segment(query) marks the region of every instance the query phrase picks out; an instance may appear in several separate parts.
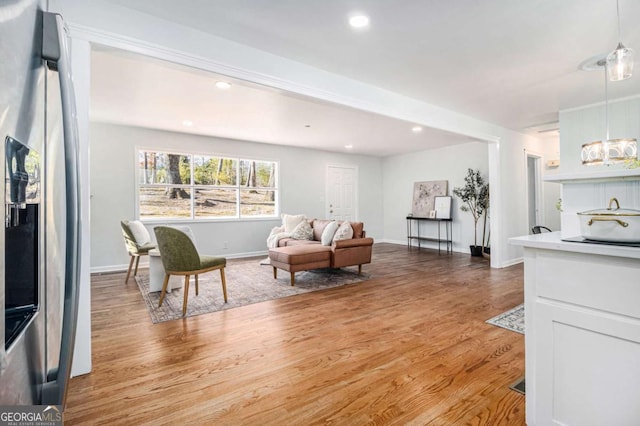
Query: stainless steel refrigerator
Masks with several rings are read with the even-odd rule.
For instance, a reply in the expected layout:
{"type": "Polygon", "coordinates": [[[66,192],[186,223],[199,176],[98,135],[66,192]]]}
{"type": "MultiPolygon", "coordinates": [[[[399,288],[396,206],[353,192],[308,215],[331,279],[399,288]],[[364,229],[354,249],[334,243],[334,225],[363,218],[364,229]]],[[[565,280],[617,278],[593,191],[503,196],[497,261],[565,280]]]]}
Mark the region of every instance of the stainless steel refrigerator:
{"type": "Polygon", "coordinates": [[[69,59],[69,42],[62,18],[58,15],[46,12],[45,0],[0,0],[0,144],[4,159],[1,171],[5,178],[5,218],[0,240],[3,254],[0,258],[0,331],[3,343],[0,353],[0,405],[64,405],[68,386],[74,345],[78,298],[79,262],[79,222],[78,143],[74,98],[69,59]]]}

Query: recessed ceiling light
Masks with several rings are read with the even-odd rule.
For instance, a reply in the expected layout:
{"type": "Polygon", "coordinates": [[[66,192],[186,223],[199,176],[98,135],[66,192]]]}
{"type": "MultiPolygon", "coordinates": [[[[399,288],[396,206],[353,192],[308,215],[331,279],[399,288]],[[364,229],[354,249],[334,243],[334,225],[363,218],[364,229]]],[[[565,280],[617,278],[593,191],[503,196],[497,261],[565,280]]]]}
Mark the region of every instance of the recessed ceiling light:
{"type": "Polygon", "coordinates": [[[349,18],[349,24],[354,28],[359,28],[357,29],[365,28],[369,26],[369,17],[365,15],[361,14],[357,14],[359,15],[354,15],[349,18]]]}
{"type": "Polygon", "coordinates": [[[226,90],[232,87],[231,83],[223,81],[217,81],[215,84],[216,87],[223,90],[226,90]]]}
{"type": "Polygon", "coordinates": [[[422,132],[423,128],[420,126],[415,126],[411,128],[414,133],[418,133],[422,132]]]}
{"type": "Polygon", "coordinates": [[[349,150],[353,148],[353,145],[349,144],[347,145],[344,146],[344,148],[349,150]]]}
{"type": "Polygon", "coordinates": [[[193,124],[193,122],[189,120],[183,120],[182,122],[183,126],[187,127],[191,127],[193,124]]]}

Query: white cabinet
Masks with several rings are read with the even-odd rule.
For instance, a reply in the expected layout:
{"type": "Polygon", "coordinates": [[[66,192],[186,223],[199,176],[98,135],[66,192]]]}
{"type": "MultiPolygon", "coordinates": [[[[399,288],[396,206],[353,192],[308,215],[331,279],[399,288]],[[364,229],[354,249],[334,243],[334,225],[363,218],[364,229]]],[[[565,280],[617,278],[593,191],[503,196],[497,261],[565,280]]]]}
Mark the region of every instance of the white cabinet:
{"type": "Polygon", "coordinates": [[[526,404],[528,425],[640,425],[640,248],[615,249],[617,255],[612,256],[610,247],[589,244],[567,243],[560,241],[559,233],[541,237],[535,236],[512,239],[511,243],[525,246],[525,319],[527,328],[525,336],[526,355],[526,404]]]}
{"type": "Polygon", "coordinates": [[[640,424],[640,357],[640,326],[626,321],[624,317],[604,314],[599,311],[539,300],[536,307],[537,343],[534,356],[537,360],[536,384],[537,408],[535,424],[542,425],[551,424],[574,425],[601,425],[634,426],[640,424]]]}

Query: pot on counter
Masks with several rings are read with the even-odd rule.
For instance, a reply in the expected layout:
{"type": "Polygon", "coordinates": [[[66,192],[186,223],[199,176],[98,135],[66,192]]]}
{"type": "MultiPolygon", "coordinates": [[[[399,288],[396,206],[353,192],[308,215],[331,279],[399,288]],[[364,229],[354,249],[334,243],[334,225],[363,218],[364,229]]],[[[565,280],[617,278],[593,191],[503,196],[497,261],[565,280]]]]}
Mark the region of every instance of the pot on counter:
{"type": "Polygon", "coordinates": [[[585,239],[598,241],[611,242],[634,243],[640,242],[640,210],[630,209],[621,209],[617,198],[612,198],[609,203],[609,207],[605,209],[599,209],[582,212],[577,213],[580,219],[581,235],[585,239]]]}

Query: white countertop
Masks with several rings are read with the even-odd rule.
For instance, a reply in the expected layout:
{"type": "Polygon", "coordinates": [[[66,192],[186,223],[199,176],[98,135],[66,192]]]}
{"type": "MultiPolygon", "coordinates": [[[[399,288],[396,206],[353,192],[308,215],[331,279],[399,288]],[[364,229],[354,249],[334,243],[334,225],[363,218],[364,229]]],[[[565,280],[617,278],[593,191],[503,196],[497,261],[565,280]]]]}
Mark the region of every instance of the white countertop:
{"type": "Polygon", "coordinates": [[[636,247],[631,247],[610,245],[586,243],[569,242],[561,241],[561,232],[552,232],[518,237],[514,237],[509,239],[510,244],[531,248],[563,251],[581,253],[640,259],[640,248],[636,247]]]}

